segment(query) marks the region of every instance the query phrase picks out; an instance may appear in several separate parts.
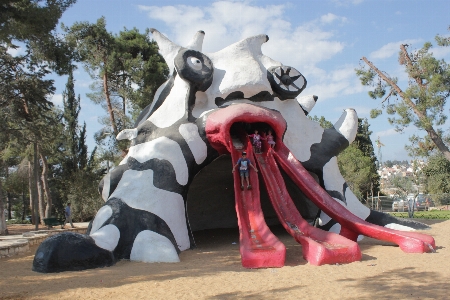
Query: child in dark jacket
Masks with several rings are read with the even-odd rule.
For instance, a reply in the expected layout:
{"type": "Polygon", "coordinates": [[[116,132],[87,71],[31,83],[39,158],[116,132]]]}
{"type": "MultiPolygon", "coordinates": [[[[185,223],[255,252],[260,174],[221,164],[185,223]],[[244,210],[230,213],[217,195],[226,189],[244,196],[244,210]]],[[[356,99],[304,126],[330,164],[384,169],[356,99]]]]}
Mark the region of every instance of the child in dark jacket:
{"type": "Polygon", "coordinates": [[[247,184],[247,189],[251,189],[252,188],[249,181],[249,166],[251,166],[257,173],[258,171],[256,168],[247,157],[245,152],[246,151],[242,152],[242,156],[233,167],[232,172],[234,173],[236,167],[239,166],[240,175],[241,181],[241,190],[244,190],[244,177],[245,177],[247,184]]]}

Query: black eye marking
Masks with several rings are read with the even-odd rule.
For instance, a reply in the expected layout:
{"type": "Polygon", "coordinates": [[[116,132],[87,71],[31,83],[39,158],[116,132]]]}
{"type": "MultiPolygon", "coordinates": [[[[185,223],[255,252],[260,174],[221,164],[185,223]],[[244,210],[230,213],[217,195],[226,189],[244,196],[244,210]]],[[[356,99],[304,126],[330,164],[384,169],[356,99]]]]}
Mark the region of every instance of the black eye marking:
{"type": "Polygon", "coordinates": [[[174,60],[177,71],[180,76],[184,79],[194,84],[200,91],[204,91],[211,85],[213,77],[213,65],[211,61],[207,56],[202,53],[198,51],[186,49],[182,49],[177,55],[174,60]]]}
{"type": "Polygon", "coordinates": [[[303,91],[306,86],[307,82],[304,76],[298,71],[294,68],[286,66],[279,66],[268,69],[267,74],[268,79],[274,92],[280,100],[292,99],[299,95],[303,91]]]}

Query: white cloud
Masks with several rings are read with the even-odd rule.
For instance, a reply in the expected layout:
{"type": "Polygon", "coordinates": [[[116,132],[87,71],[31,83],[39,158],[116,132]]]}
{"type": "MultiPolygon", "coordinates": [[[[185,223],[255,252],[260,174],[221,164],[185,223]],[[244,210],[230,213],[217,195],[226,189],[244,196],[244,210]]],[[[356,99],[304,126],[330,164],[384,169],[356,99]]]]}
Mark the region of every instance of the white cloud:
{"type": "MultiPolygon", "coordinates": [[[[203,48],[204,53],[217,51],[244,38],[263,33],[268,34],[270,41],[263,45],[263,52],[272,58],[280,61],[284,64],[293,66],[302,72],[306,68],[310,68],[319,62],[330,58],[344,49],[344,43],[333,39],[333,32],[320,29],[317,20],[307,23],[306,19],[303,25],[296,27],[286,20],[285,12],[288,6],[283,5],[253,6],[245,2],[217,1],[206,7],[189,6],[185,5],[169,6],[138,6],[141,10],[146,12],[150,19],[162,21],[169,27],[168,37],[173,41],[181,45],[186,45],[197,30],[202,30],[206,32],[203,48]]],[[[336,18],[342,20],[341,16],[336,18]]]]}
{"type": "Polygon", "coordinates": [[[419,39],[408,39],[406,40],[405,40],[394,42],[389,43],[383,46],[379,49],[371,53],[369,56],[372,59],[385,59],[397,54],[400,50],[400,45],[403,44],[407,44],[409,45],[421,42],[423,40],[419,39]]]}
{"type": "Polygon", "coordinates": [[[363,2],[365,0],[331,0],[338,6],[342,6],[357,5],[363,2]]]}
{"type": "Polygon", "coordinates": [[[369,116],[371,109],[370,107],[360,106],[354,106],[354,105],[350,107],[339,106],[341,107],[334,107],[334,109],[333,110],[337,112],[343,112],[345,109],[350,108],[354,108],[358,115],[358,117],[365,117],[369,116]]]}
{"type": "Polygon", "coordinates": [[[90,86],[93,81],[94,80],[77,79],[74,82],[74,87],[77,88],[88,88],[90,86]]]}
{"type": "Polygon", "coordinates": [[[343,22],[343,23],[347,22],[347,18],[344,17],[340,17],[331,13],[329,13],[320,17],[320,22],[324,23],[325,24],[329,24],[334,22],[337,21],[343,22]]]}
{"type": "Polygon", "coordinates": [[[397,131],[393,128],[386,130],[377,132],[373,135],[375,135],[379,137],[382,137],[396,135],[402,134],[401,133],[397,131]]]}
{"type": "Polygon", "coordinates": [[[19,48],[8,48],[7,53],[14,57],[21,55],[24,55],[25,53],[25,49],[21,47],[17,47],[19,48]]]}
{"type": "Polygon", "coordinates": [[[63,105],[63,95],[61,94],[55,94],[49,99],[55,106],[59,106],[62,107],[63,105]]]}
{"type": "Polygon", "coordinates": [[[433,53],[436,58],[439,59],[443,59],[450,55],[450,47],[433,47],[429,52],[433,53]]]}
{"type": "Polygon", "coordinates": [[[367,90],[367,88],[361,85],[358,79],[355,74],[355,66],[348,65],[336,70],[329,72],[315,72],[314,80],[315,84],[308,86],[308,93],[318,95],[321,101],[330,98],[336,98],[337,96],[341,96],[350,95],[363,92],[367,90]]]}
{"type": "Polygon", "coordinates": [[[417,128],[413,126],[410,126],[405,128],[400,132],[395,130],[395,128],[391,128],[383,131],[379,131],[372,134],[374,136],[384,137],[391,136],[399,135],[405,136],[405,134],[417,133],[417,128]]]}

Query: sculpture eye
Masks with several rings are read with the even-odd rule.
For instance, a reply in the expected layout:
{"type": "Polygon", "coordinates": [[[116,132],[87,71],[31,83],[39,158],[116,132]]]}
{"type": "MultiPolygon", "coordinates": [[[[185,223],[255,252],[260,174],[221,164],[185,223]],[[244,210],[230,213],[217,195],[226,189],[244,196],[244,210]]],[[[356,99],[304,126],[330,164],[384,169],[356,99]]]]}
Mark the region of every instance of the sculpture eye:
{"type": "Polygon", "coordinates": [[[268,69],[267,75],[273,91],[276,93],[280,100],[292,99],[299,95],[303,90],[306,86],[307,82],[304,76],[298,71],[294,68],[287,66],[279,66],[268,69]]]}
{"type": "Polygon", "coordinates": [[[213,65],[211,61],[207,56],[202,53],[198,51],[187,49],[182,49],[177,55],[174,60],[176,69],[180,77],[194,84],[200,91],[204,91],[211,85],[213,77],[213,65]]]}
{"type": "Polygon", "coordinates": [[[198,71],[202,69],[202,62],[196,57],[192,57],[192,56],[187,58],[187,64],[193,69],[198,71]]]}

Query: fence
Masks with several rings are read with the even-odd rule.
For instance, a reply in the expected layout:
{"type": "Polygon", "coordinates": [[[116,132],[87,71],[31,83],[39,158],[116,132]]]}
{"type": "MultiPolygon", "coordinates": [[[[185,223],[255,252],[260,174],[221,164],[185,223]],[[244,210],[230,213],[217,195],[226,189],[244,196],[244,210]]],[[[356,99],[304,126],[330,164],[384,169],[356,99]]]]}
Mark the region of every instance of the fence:
{"type": "Polygon", "coordinates": [[[387,212],[397,217],[408,218],[412,214],[414,218],[433,219],[450,219],[450,194],[430,194],[426,196],[429,197],[433,200],[433,204],[429,207],[424,208],[423,207],[424,211],[420,211],[414,210],[414,212],[408,211],[410,208],[407,200],[399,201],[395,207],[395,212],[393,209],[393,204],[397,199],[386,196],[374,197],[370,197],[366,200],[362,201],[366,206],[374,210],[378,211],[387,212]]]}

